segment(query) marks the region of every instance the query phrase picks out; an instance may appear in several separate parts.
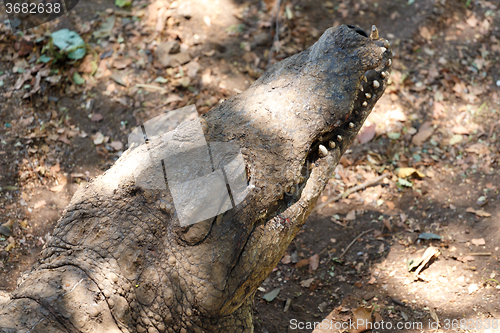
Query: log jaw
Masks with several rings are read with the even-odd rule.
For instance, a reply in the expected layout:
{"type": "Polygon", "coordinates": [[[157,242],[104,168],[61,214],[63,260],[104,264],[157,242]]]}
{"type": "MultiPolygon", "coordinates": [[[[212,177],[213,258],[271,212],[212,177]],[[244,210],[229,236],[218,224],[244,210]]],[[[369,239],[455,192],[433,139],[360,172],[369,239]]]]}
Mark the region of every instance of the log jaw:
{"type": "MultiPolygon", "coordinates": [[[[375,27],[369,35],[357,27],[345,25],[328,29],[312,47],[273,66],[247,90],[229,99],[199,119],[184,123],[175,131],[125,152],[112,168],[77,193],[59,221],[52,238],[43,251],[39,262],[0,309],[0,332],[193,332],[252,332],[251,300],[256,290],[276,265],[310,213],[344,152],[354,140],[363,123],[386,88],[392,62],[392,54],[389,43],[380,37],[375,27]],[[130,167],[145,156],[160,155],[169,149],[167,138],[188,144],[193,136],[186,135],[199,125],[207,142],[230,144],[239,148],[244,164],[245,194],[232,209],[197,223],[182,226],[176,209],[170,180],[167,189],[147,189],[137,183],[137,168],[130,167]]],[[[154,168],[146,165],[141,168],[141,177],[152,177],[154,168]]],[[[228,162],[222,157],[216,169],[228,162]]]]}

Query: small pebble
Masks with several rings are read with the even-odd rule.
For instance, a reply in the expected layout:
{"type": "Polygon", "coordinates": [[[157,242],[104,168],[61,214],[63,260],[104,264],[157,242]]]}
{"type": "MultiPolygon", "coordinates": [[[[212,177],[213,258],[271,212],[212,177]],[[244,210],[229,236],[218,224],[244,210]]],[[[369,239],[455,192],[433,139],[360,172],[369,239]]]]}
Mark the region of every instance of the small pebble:
{"type": "Polygon", "coordinates": [[[496,83],[497,86],[500,87],[500,80],[497,80],[496,83]]]}

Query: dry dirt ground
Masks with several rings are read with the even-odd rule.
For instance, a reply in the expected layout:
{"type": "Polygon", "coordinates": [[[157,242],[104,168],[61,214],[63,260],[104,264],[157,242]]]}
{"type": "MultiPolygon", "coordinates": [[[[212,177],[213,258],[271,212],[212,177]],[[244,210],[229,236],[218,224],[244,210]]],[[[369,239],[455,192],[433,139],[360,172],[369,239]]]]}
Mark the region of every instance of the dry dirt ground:
{"type": "Polygon", "coordinates": [[[194,103],[201,114],[218,102],[247,88],[270,64],[309,47],[327,27],[344,23],[357,25],[368,31],[373,23],[391,43],[395,53],[391,84],[359,135],[359,143],[347,152],[320,201],[323,207],[312,214],[278,266],[257,292],[254,308],[256,332],[338,332],[350,329],[313,328],[313,322],[340,324],[365,317],[378,325],[375,331],[442,332],[500,332],[500,164],[500,0],[444,0],[284,1],[198,0],[134,1],[131,7],[120,9],[112,1],[84,0],[67,16],[21,34],[12,34],[5,22],[4,6],[0,5],[0,198],[0,289],[14,290],[18,276],[32,265],[61,213],[76,190],[108,168],[127,147],[127,135],[137,125],[161,113],[194,103]],[[65,27],[78,33],[86,43],[85,59],[41,62],[51,33],[65,27]],[[375,180],[384,173],[388,177],[329,204],[331,199],[354,186],[375,180]],[[179,48],[180,54],[168,54],[168,47],[179,48]],[[395,329],[398,323],[408,323],[401,329],[395,329]]]}

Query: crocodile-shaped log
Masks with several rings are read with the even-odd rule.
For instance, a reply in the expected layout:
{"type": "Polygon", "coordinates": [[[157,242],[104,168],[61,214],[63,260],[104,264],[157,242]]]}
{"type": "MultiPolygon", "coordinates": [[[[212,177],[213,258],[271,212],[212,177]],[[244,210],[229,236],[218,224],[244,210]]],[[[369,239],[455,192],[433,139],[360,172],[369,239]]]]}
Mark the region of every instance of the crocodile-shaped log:
{"type": "MultiPolygon", "coordinates": [[[[199,119],[183,123],[173,132],[150,139],[147,143],[133,146],[105,173],[77,192],[58,223],[37,264],[21,280],[17,289],[7,297],[0,298],[0,332],[253,332],[251,305],[254,293],[278,262],[313,208],[340,158],[350,144],[387,85],[392,55],[388,41],[380,38],[374,26],[369,36],[356,26],[343,26],[328,29],[312,47],[274,65],[247,90],[229,99],[199,119]],[[197,223],[181,224],[181,211],[176,211],[171,188],[155,187],[157,169],[148,157],[163,156],[171,140],[189,145],[196,136],[196,126],[202,129],[206,143],[226,143],[240,148],[246,180],[244,197],[231,197],[232,209],[197,223]],[[137,171],[137,162],[149,161],[137,171]]],[[[227,162],[223,155],[211,157],[216,169],[227,162]]],[[[168,170],[172,160],[164,160],[163,171],[168,170]]]]}

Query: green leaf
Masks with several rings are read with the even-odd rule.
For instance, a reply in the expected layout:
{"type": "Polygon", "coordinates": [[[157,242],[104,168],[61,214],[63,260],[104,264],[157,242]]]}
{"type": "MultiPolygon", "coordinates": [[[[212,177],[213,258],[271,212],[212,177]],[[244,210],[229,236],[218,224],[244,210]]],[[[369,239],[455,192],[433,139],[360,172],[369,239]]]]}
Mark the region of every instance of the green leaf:
{"type": "Polygon", "coordinates": [[[337,257],[333,257],[331,260],[335,263],[340,264],[342,264],[342,260],[337,257]]]}
{"type": "Polygon", "coordinates": [[[98,68],[97,61],[93,60],[92,62],[91,60],[91,73],[90,73],[92,76],[97,72],[98,68]]]}
{"type": "Polygon", "coordinates": [[[93,33],[93,37],[96,38],[103,38],[107,37],[111,35],[111,32],[114,26],[116,21],[116,16],[112,15],[107,18],[105,22],[103,22],[98,30],[93,33]]]}
{"type": "Polygon", "coordinates": [[[477,113],[481,113],[483,110],[487,108],[487,102],[483,102],[479,108],[478,107],[477,113]]]}
{"type": "Polygon", "coordinates": [[[52,57],[50,57],[46,55],[43,54],[43,56],[42,54],[38,60],[38,62],[47,63],[51,60],[52,60],[52,57]]]}
{"type": "Polygon", "coordinates": [[[431,240],[438,240],[442,239],[442,236],[436,235],[438,234],[430,233],[421,233],[418,238],[420,239],[431,240]]]}
{"type": "Polygon", "coordinates": [[[449,144],[451,145],[454,145],[463,141],[463,136],[460,134],[456,134],[454,135],[450,138],[449,144]]]}
{"type": "Polygon", "coordinates": [[[128,6],[130,6],[132,4],[132,0],[115,0],[115,5],[121,8],[128,6]]]}
{"type": "Polygon", "coordinates": [[[282,289],[278,287],[278,288],[273,289],[272,291],[264,295],[262,298],[269,302],[273,301],[279,294],[281,290],[282,289]]]}
{"type": "Polygon", "coordinates": [[[387,134],[390,139],[392,140],[396,140],[400,138],[401,134],[402,133],[393,132],[391,132],[387,134]]]}
{"type": "Polygon", "coordinates": [[[85,79],[82,78],[78,72],[75,72],[72,77],[75,84],[80,85],[84,84],[86,82],[85,79]]]}
{"type": "Polygon", "coordinates": [[[59,49],[61,53],[66,54],[69,59],[78,60],[84,57],[86,52],[85,47],[85,43],[78,33],[75,32],[68,29],[61,29],[51,34],[51,39],[53,44],[59,49]]]}
{"type": "Polygon", "coordinates": [[[226,32],[231,33],[240,33],[244,31],[245,25],[246,24],[235,24],[237,25],[232,25],[227,28],[226,27],[226,32]]]}
{"type": "Polygon", "coordinates": [[[162,77],[158,77],[153,81],[155,82],[163,84],[168,82],[168,79],[162,77]]]}
{"type": "Polygon", "coordinates": [[[402,178],[398,178],[398,180],[397,185],[402,186],[408,187],[412,187],[413,185],[413,183],[407,180],[402,178]]]}

